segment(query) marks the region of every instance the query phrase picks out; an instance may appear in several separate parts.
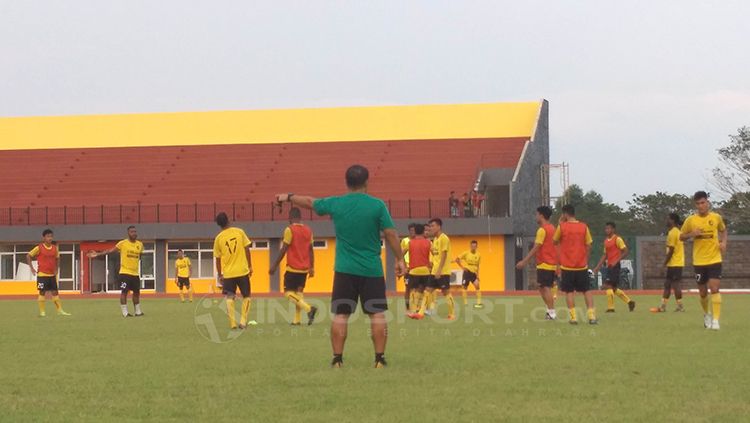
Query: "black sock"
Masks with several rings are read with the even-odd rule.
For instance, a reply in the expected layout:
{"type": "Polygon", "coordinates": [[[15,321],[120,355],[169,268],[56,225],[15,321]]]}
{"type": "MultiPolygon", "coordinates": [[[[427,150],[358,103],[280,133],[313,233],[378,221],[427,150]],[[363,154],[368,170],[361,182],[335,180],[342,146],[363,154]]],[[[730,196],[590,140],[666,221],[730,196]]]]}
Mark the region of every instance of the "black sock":
{"type": "Polygon", "coordinates": [[[384,353],[376,353],[375,356],[375,361],[378,362],[383,361],[384,357],[384,353]]]}
{"type": "Polygon", "coordinates": [[[334,354],[333,359],[334,362],[343,362],[343,354],[334,354]]]}

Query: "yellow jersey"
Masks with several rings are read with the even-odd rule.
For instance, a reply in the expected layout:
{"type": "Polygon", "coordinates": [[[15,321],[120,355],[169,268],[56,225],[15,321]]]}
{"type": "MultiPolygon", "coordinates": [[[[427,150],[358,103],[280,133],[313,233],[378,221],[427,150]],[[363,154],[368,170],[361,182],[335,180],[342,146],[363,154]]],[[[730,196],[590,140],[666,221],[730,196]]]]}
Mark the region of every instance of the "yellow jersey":
{"type": "Polygon", "coordinates": [[[140,257],[144,249],[144,246],[142,242],[138,240],[131,242],[128,238],[120,241],[115,245],[120,254],[120,268],[119,273],[134,276],[140,276],[139,267],[140,257]]]}
{"type": "MultiPolygon", "coordinates": [[[[40,251],[38,245],[37,245],[28,253],[32,258],[38,256],[40,251]]],[[[52,277],[56,275],[52,274],[46,273],[41,271],[37,273],[37,276],[44,277],[52,277]]],[[[45,244],[44,248],[46,248],[50,250],[55,247],[51,246],[47,248],[45,244]]],[[[58,258],[60,257],[59,250],[56,253],[56,257],[58,258]]]]}
{"type": "Polygon", "coordinates": [[[673,253],[670,259],[667,264],[667,267],[684,267],[685,263],[684,246],[684,242],[680,238],[680,231],[677,227],[673,227],[668,233],[666,242],[667,250],[667,254],[669,251],[669,247],[673,248],[673,253]]]}
{"type": "Polygon", "coordinates": [[[406,266],[407,270],[409,266],[409,246],[410,238],[408,237],[404,237],[401,241],[400,245],[401,249],[404,254],[404,259],[406,266]]]}
{"type": "Polygon", "coordinates": [[[432,272],[433,275],[451,275],[451,246],[449,237],[444,233],[442,233],[432,241],[431,248],[431,254],[433,267],[432,272]],[[440,263],[440,257],[443,252],[447,255],[442,269],[435,269],[440,263]]]}
{"type": "Polygon", "coordinates": [[[192,265],[190,260],[188,257],[184,257],[181,259],[178,258],[175,262],[175,266],[177,270],[177,277],[182,278],[188,278],[190,275],[190,268],[192,265]]]}
{"type": "Polygon", "coordinates": [[[726,230],[725,224],[721,216],[717,213],[713,212],[709,212],[706,216],[702,216],[695,214],[688,217],[681,228],[681,233],[686,234],[690,233],[697,229],[701,230],[702,234],[694,239],[693,244],[693,266],[704,266],[723,262],[719,245],[718,232],[722,232],[726,230]]]}
{"type": "Polygon", "coordinates": [[[467,250],[460,255],[459,258],[462,263],[464,268],[469,271],[476,274],[478,273],[479,266],[480,264],[481,256],[479,252],[473,253],[469,250],[467,250]]]}
{"type": "Polygon", "coordinates": [[[251,245],[251,241],[242,229],[234,227],[230,227],[221,231],[216,237],[214,243],[213,252],[214,258],[221,258],[222,276],[227,279],[245,276],[249,274],[249,265],[245,250],[251,245]]]}

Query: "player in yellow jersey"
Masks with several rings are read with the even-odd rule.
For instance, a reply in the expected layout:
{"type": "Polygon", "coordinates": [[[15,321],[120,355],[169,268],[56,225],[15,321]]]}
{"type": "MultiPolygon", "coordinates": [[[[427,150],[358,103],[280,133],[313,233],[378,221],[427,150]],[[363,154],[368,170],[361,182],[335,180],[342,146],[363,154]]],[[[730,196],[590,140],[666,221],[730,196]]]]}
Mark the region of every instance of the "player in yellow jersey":
{"type": "Polygon", "coordinates": [[[693,195],[696,213],[686,219],[681,228],[680,241],[693,239],[693,264],[699,290],[701,306],[704,312],[704,327],[715,330],[720,330],[721,296],[719,291],[722,269],[722,254],[726,252],[728,238],[727,229],[722,217],[717,213],[713,212],[706,192],[700,190],[693,195]],[[709,290],[710,292],[711,311],[709,311],[709,290]]]}
{"type": "Polygon", "coordinates": [[[88,254],[92,258],[113,253],[118,250],[120,254],[120,266],[118,278],[121,290],[120,300],[121,310],[123,317],[132,317],[128,310],[127,303],[128,292],[132,291],[132,301],[134,305],[134,316],[139,317],[144,315],[140,306],[140,291],[141,287],[140,272],[140,258],[144,248],[143,243],[137,239],[138,235],[135,226],[129,226],[127,229],[128,238],[120,241],[113,248],[103,251],[97,252],[93,251],[88,254]]]}
{"type": "Polygon", "coordinates": [[[45,229],[42,234],[43,239],[41,243],[33,248],[26,256],[26,261],[32,274],[37,276],[37,288],[39,292],[37,298],[40,317],[46,317],[45,307],[46,293],[50,291],[58,315],[67,316],[71,315],[63,310],[59,296],[56,273],[58,269],[59,253],[58,247],[53,240],[54,235],[52,229],[45,229]],[[33,268],[32,261],[33,257],[37,259],[37,269],[33,268]]]}
{"type": "Polygon", "coordinates": [[[413,304],[415,292],[412,292],[414,288],[410,282],[408,270],[409,270],[409,241],[415,237],[415,231],[416,223],[410,223],[408,226],[408,235],[402,239],[400,244],[401,248],[404,253],[404,259],[407,271],[408,272],[404,275],[405,287],[404,297],[405,303],[405,307],[408,314],[411,310],[411,304],[413,304]]]}
{"type": "Polygon", "coordinates": [[[665,313],[668,300],[673,290],[677,306],[675,312],[684,312],[682,297],[681,282],[685,258],[684,253],[684,243],[680,238],[680,227],[682,223],[680,216],[675,213],[670,213],[667,220],[667,224],[668,230],[666,244],[666,256],[664,265],[666,266],[666,279],[664,283],[664,289],[661,304],[657,310],[665,313]]]}
{"type": "Polygon", "coordinates": [[[248,324],[254,325],[258,322],[248,320],[251,303],[250,296],[250,278],[252,274],[252,266],[250,249],[251,241],[242,229],[230,226],[227,214],[222,212],[217,215],[215,220],[221,231],[215,238],[213,250],[217,274],[222,285],[226,301],[230,329],[245,329],[248,324]],[[235,301],[237,288],[243,297],[239,324],[237,323],[235,313],[235,301]]]}
{"type": "Polygon", "coordinates": [[[183,250],[179,249],[177,253],[177,258],[175,262],[175,283],[179,290],[179,294],[181,302],[185,302],[183,290],[187,291],[189,297],[189,301],[193,303],[193,291],[190,284],[190,278],[192,275],[192,264],[189,258],[185,256],[183,250]]]}
{"type": "Polygon", "coordinates": [[[478,243],[475,239],[470,242],[470,250],[465,251],[454,261],[463,269],[462,286],[462,297],[464,305],[468,305],[467,294],[469,285],[473,285],[476,293],[476,303],[473,308],[483,308],[480,287],[480,283],[479,272],[481,257],[480,253],[477,251],[478,243]]]}
{"type": "Polygon", "coordinates": [[[432,302],[435,302],[436,292],[440,290],[445,298],[448,305],[448,320],[455,320],[455,305],[453,297],[450,291],[451,260],[449,258],[451,254],[450,238],[442,231],[442,220],[438,218],[429,220],[430,234],[434,237],[431,248],[432,262],[432,278],[423,295],[417,315],[424,315],[430,301],[430,297],[432,297],[432,302]]]}

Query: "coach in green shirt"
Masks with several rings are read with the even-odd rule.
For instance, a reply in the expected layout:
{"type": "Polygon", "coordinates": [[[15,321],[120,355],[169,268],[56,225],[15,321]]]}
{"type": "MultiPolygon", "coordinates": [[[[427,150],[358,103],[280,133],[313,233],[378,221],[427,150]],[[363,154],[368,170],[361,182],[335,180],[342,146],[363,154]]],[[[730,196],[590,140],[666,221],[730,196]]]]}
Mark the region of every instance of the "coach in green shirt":
{"type": "Polygon", "coordinates": [[[405,273],[405,266],[398,236],[392,219],[383,201],[367,194],[368,169],[359,165],[353,165],[347,169],[345,178],[349,192],[344,195],[319,199],[295,194],[280,194],[275,197],[277,202],[291,202],[296,206],[313,210],[319,215],[330,215],[333,221],[336,237],[335,271],[331,305],[334,316],[331,329],[331,339],[333,351],[332,367],[341,367],[343,363],[343,351],[347,333],[349,316],[356,310],[357,303],[361,301],[363,310],[370,318],[375,355],[375,368],[386,366],[384,355],[387,337],[387,325],[384,313],[387,309],[385,282],[381,258],[381,231],[387,244],[396,258],[396,272],[398,277],[405,273]]]}

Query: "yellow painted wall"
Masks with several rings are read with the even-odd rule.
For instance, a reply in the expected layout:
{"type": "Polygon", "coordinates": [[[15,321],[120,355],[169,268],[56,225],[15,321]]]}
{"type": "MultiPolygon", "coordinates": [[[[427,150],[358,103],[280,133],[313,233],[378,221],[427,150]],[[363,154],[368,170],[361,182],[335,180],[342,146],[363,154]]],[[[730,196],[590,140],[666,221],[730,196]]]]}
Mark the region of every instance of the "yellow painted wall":
{"type": "Polygon", "coordinates": [[[404,106],[359,107],[304,109],[136,114],[0,118],[0,150],[154,146],[272,143],[389,140],[525,137],[532,135],[541,102],[404,106]]]}
{"type": "MultiPolygon", "coordinates": [[[[505,291],[505,283],[504,236],[492,236],[490,240],[485,236],[449,236],[451,240],[452,256],[449,260],[454,260],[464,251],[468,250],[471,240],[478,240],[478,250],[481,255],[480,274],[480,286],[483,291],[505,291]]],[[[402,293],[404,289],[404,283],[403,279],[399,279],[397,283],[397,290],[402,293]]],[[[455,270],[460,270],[457,264],[453,263],[451,268],[455,270]]]]}
{"type": "MultiPolygon", "coordinates": [[[[38,295],[37,285],[35,281],[11,281],[7,282],[0,282],[0,295],[38,295]]],[[[64,293],[64,290],[59,292],[64,293]]]]}

